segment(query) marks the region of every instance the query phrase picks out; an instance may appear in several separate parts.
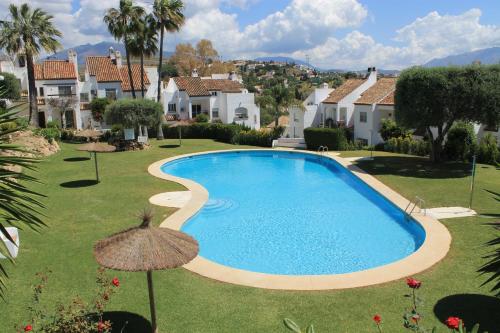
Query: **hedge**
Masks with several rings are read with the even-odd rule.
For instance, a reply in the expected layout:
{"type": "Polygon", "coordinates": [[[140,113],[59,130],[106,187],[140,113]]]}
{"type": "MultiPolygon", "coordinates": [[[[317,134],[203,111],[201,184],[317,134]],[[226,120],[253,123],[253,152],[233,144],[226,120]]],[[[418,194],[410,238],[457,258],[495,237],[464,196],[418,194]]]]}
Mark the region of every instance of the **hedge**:
{"type": "Polygon", "coordinates": [[[342,151],[348,149],[348,140],[346,136],[346,131],[342,128],[306,128],[304,131],[304,136],[308,150],[317,150],[321,146],[327,146],[329,150],[342,151]]]}

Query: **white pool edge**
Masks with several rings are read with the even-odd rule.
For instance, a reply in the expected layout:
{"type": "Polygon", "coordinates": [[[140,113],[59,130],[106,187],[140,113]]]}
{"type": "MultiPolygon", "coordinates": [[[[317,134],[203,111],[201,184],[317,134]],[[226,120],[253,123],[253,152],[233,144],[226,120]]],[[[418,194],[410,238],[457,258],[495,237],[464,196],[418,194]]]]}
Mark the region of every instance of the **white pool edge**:
{"type": "MultiPolygon", "coordinates": [[[[390,282],[420,273],[434,266],[446,256],[450,248],[452,238],[447,228],[437,220],[419,213],[413,213],[412,217],[421,225],[426,234],[425,241],[417,251],[405,258],[389,264],[366,270],[352,273],[328,275],[306,275],[296,276],[259,273],[233,268],[216,263],[198,255],[193,261],[183,267],[195,273],[218,281],[251,287],[280,290],[324,290],[343,289],[363,287],[390,282]]],[[[161,169],[164,164],[184,158],[217,153],[260,151],[276,151],[271,149],[254,149],[242,150],[235,150],[210,151],[181,155],[161,160],[150,165],[147,171],[153,176],[161,179],[178,183],[182,185],[192,192],[192,198],[185,206],[168,217],[161,223],[160,227],[178,230],[205,205],[209,197],[208,191],[202,186],[194,181],[165,174],[161,169]]],[[[322,155],[339,163],[377,192],[404,211],[408,204],[408,200],[390,188],[349,161],[338,156],[322,155]]],[[[279,152],[286,152],[315,155],[319,154],[312,152],[280,149],[279,152]]]]}

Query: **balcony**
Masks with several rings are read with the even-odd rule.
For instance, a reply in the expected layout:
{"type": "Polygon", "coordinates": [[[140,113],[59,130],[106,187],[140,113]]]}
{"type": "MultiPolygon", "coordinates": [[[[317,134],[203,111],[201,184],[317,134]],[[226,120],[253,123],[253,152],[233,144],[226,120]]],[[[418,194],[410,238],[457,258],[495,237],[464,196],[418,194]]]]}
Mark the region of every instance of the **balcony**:
{"type": "Polygon", "coordinates": [[[42,106],[46,104],[45,99],[44,97],[37,97],[37,105],[42,106]]]}

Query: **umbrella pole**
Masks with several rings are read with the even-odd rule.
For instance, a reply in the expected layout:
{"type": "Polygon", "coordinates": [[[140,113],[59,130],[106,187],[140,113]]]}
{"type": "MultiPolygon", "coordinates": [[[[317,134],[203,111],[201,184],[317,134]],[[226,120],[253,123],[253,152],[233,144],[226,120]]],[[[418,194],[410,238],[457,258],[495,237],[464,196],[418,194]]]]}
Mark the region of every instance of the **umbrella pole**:
{"type": "Polygon", "coordinates": [[[157,333],[158,332],[156,320],[156,312],[153,287],[152,275],[152,271],[147,271],[147,278],[149,295],[150,307],[151,317],[152,327],[152,331],[153,333],[157,333]]]}
{"type": "Polygon", "coordinates": [[[178,127],[179,137],[179,142],[180,144],[178,145],[182,146],[182,130],[180,126],[178,127]]]}
{"type": "Polygon", "coordinates": [[[96,173],[96,180],[98,184],[99,182],[99,178],[98,167],[97,156],[97,152],[94,152],[95,169],[96,173]]]}

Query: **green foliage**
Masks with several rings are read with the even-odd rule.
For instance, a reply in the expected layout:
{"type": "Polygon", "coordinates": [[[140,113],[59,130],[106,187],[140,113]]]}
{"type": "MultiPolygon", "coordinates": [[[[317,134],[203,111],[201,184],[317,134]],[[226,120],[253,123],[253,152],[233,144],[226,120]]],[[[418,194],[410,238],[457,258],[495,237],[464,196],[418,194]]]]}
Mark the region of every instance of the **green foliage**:
{"type": "Polygon", "coordinates": [[[392,138],[395,138],[408,136],[408,134],[406,130],[400,126],[397,125],[396,122],[391,119],[383,119],[381,122],[381,127],[379,132],[384,141],[386,141],[392,138]]]}
{"type": "Polygon", "coordinates": [[[51,143],[55,141],[59,141],[61,138],[61,131],[56,127],[46,127],[48,128],[35,129],[34,132],[35,134],[45,138],[49,143],[51,143]]]}
{"type": "Polygon", "coordinates": [[[53,128],[57,129],[60,128],[59,124],[55,121],[48,121],[46,124],[46,128],[53,128]]]}
{"type": "Polygon", "coordinates": [[[209,121],[209,117],[207,115],[203,114],[199,114],[195,119],[197,123],[208,123],[209,121]]]}
{"type": "Polygon", "coordinates": [[[500,163],[500,153],[497,141],[495,137],[490,133],[489,133],[484,136],[479,145],[478,150],[478,161],[481,163],[496,165],[500,163]]]}
{"type": "Polygon", "coordinates": [[[102,121],[105,113],[106,107],[112,102],[107,98],[94,98],[90,103],[90,107],[93,119],[96,121],[102,121]]]}
{"type": "Polygon", "coordinates": [[[0,130],[3,131],[8,131],[16,129],[18,126],[16,122],[14,121],[10,122],[2,123],[0,126],[0,130]]]}
{"type": "Polygon", "coordinates": [[[306,128],[304,131],[304,136],[308,150],[317,150],[321,146],[327,146],[330,150],[341,151],[347,150],[348,146],[348,141],[344,129],[340,128],[306,128]]]}
{"type": "Polygon", "coordinates": [[[421,140],[416,140],[410,137],[400,137],[396,138],[391,138],[385,143],[384,148],[385,151],[389,152],[422,156],[427,156],[430,151],[430,145],[427,141],[421,140]]]}
{"type": "Polygon", "coordinates": [[[244,145],[248,145],[264,147],[272,147],[272,141],[278,139],[282,135],[284,131],[284,127],[277,127],[271,131],[259,130],[261,131],[253,130],[244,130],[238,133],[233,139],[234,144],[244,145]]]}
{"type": "MultiPolygon", "coordinates": [[[[38,201],[41,195],[30,190],[27,186],[31,183],[37,182],[37,178],[27,175],[23,169],[31,170],[35,170],[35,164],[39,161],[36,159],[11,155],[16,152],[23,152],[23,148],[8,143],[8,135],[14,133],[21,128],[17,127],[6,129],[3,128],[6,123],[15,123],[16,119],[16,113],[5,113],[0,115],[0,225],[0,233],[4,235],[7,239],[12,240],[4,227],[13,226],[24,226],[36,230],[44,224],[40,218],[40,209],[44,208],[43,204],[38,201]]],[[[6,272],[3,265],[0,262],[0,295],[4,293],[6,272]]],[[[3,242],[0,242],[0,253],[7,258],[11,258],[9,253],[3,242]]]]}
{"type": "Polygon", "coordinates": [[[305,332],[293,321],[291,319],[285,318],[283,322],[284,322],[285,327],[289,330],[295,333],[316,333],[312,324],[308,326],[305,332]]]}
{"type": "Polygon", "coordinates": [[[162,104],[146,99],[124,99],[122,100],[118,100],[107,106],[105,114],[106,122],[110,124],[120,124],[127,128],[134,128],[139,125],[151,127],[155,127],[160,123],[163,112],[162,104]]]}
{"type": "Polygon", "coordinates": [[[162,65],[160,75],[162,80],[167,80],[170,78],[179,76],[179,74],[177,68],[174,63],[168,62],[167,63],[162,65]]]}
{"type": "Polygon", "coordinates": [[[445,144],[444,148],[444,152],[449,159],[459,161],[465,161],[470,159],[476,150],[477,140],[474,130],[473,125],[469,123],[463,122],[456,122],[453,126],[448,133],[445,144]]]}
{"type": "Polygon", "coordinates": [[[398,80],[396,90],[396,118],[398,123],[409,128],[425,128],[432,143],[432,157],[434,161],[440,161],[443,142],[449,130],[456,121],[477,122],[493,126],[500,123],[500,66],[475,66],[430,68],[416,67],[404,71],[398,80]],[[434,137],[431,131],[432,127],[437,128],[438,135],[434,137]]]}
{"type": "Polygon", "coordinates": [[[21,88],[20,83],[16,76],[12,74],[8,73],[0,73],[0,76],[4,76],[4,79],[0,81],[0,89],[4,92],[2,97],[1,98],[11,99],[12,100],[16,100],[20,98],[21,94],[21,88]]]}
{"type": "Polygon", "coordinates": [[[17,117],[15,121],[19,128],[24,129],[28,127],[29,126],[29,122],[27,118],[25,117],[17,117]]]}

